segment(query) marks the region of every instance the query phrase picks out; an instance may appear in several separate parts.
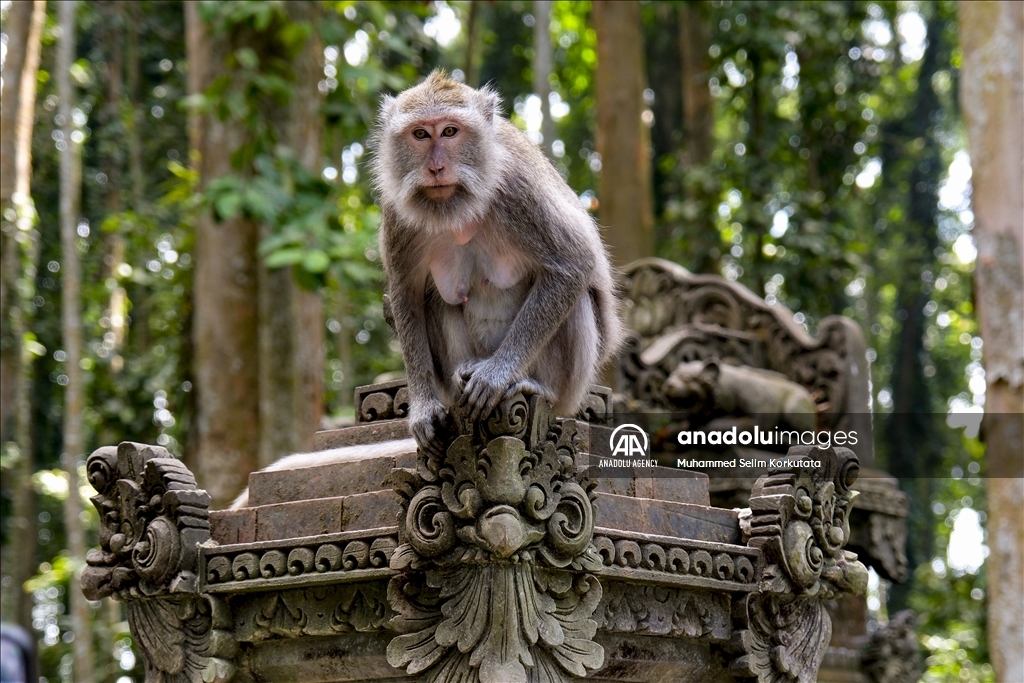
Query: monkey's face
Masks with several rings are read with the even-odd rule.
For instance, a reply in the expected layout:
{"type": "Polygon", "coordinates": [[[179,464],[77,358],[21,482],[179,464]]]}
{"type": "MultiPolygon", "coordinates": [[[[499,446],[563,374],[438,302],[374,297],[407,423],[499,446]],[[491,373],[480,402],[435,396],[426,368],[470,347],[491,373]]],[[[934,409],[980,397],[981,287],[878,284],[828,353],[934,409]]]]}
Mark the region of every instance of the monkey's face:
{"type": "Polygon", "coordinates": [[[489,89],[476,90],[451,80],[439,72],[434,72],[425,82],[392,98],[384,99],[373,140],[375,148],[374,181],[381,204],[392,206],[405,222],[430,231],[458,231],[483,217],[488,209],[500,180],[498,169],[501,148],[495,141],[495,121],[498,116],[499,97],[489,89]]]}
{"type": "Polygon", "coordinates": [[[459,188],[463,159],[466,155],[462,147],[468,136],[462,129],[466,126],[457,121],[449,118],[415,122],[407,132],[411,159],[419,171],[419,191],[430,200],[439,203],[448,200],[459,188]]]}

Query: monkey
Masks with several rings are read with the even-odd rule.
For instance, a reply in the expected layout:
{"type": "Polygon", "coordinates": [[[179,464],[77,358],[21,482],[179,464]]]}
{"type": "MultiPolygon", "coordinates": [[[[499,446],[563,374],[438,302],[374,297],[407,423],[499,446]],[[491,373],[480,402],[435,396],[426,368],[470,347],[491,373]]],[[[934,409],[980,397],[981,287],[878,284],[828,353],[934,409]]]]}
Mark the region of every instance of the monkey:
{"type": "Polygon", "coordinates": [[[449,407],[462,406],[473,421],[490,413],[502,399],[518,391],[539,394],[552,402],[556,414],[573,415],[587,395],[600,367],[616,353],[624,337],[612,267],[595,221],[543,152],[500,112],[500,96],[489,86],[472,89],[436,69],[424,82],[382,102],[371,140],[373,185],[381,212],[380,247],[390,313],[403,354],[410,393],[410,432],[422,449],[440,455],[438,437],[449,407]]]}
{"type": "MultiPolygon", "coordinates": [[[[437,69],[422,83],[393,97],[384,97],[371,139],[373,183],[381,210],[380,249],[387,285],[385,312],[401,343],[409,386],[411,439],[286,456],[263,471],[301,468],[406,452],[417,447],[441,456],[440,431],[449,407],[463,405],[474,420],[489,413],[505,397],[520,391],[539,394],[551,401],[557,415],[573,415],[585,398],[601,366],[618,351],[624,336],[611,264],[594,220],[542,151],[500,113],[500,96],[488,86],[478,90],[458,83],[437,69]]],[[[248,506],[248,489],[231,504],[232,510],[248,506]]]]}

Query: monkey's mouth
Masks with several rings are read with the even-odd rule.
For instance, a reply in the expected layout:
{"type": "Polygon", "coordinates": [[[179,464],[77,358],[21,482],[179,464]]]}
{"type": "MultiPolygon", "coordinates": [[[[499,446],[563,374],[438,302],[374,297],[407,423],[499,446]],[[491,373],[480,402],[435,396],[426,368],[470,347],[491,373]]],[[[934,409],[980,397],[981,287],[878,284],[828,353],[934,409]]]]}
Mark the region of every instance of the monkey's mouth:
{"type": "Polygon", "coordinates": [[[435,201],[445,201],[453,195],[457,188],[457,184],[450,184],[448,185],[425,186],[421,189],[429,198],[435,201]]]}

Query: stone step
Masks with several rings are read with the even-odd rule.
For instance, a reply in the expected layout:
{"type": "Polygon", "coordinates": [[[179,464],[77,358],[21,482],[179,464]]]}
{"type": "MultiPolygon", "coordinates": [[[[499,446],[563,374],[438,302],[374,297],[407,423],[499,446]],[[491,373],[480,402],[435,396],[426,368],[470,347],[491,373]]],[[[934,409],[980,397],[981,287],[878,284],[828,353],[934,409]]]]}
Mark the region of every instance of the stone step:
{"type": "Polygon", "coordinates": [[[707,474],[686,470],[662,467],[653,468],[617,468],[610,472],[608,476],[600,476],[600,469],[597,474],[591,473],[591,479],[597,483],[596,492],[636,498],[657,499],[679,503],[710,506],[709,480],[707,474]]]}
{"type": "Polygon", "coordinates": [[[226,510],[210,512],[211,538],[220,544],[249,543],[259,541],[281,540],[347,531],[356,531],[396,525],[401,509],[398,495],[389,489],[349,495],[271,504],[237,510],[226,510]]]}
{"type": "Polygon", "coordinates": [[[734,544],[741,544],[737,511],[669,501],[626,496],[597,492],[595,526],[698,540],[734,544]]]}
{"type": "Polygon", "coordinates": [[[349,446],[370,444],[410,437],[407,419],[393,419],[376,422],[351,426],[338,429],[318,431],[314,436],[314,450],[324,450],[349,446]]]}
{"type": "Polygon", "coordinates": [[[416,467],[416,450],[410,449],[396,456],[380,456],[357,460],[352,460],[304,468],[254,472],[249,475],[249,507],[296,501],[345,496],[392,488],[387,478],[395,467],[416,467]]]}

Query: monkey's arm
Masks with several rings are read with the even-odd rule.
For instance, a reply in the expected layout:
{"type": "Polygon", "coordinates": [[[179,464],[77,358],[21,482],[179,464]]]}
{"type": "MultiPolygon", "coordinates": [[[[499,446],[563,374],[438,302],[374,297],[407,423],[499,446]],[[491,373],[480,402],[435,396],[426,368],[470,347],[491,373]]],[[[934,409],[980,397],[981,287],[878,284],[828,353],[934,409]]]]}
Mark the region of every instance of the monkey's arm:
{"type": "Polygon", "coordinates": [[[427,333],[424,304],[426,272],[422,266],[423,259],[415,259],[419,251],[411,232],[396,225],[392,216],[385,210],[380,231],[382,260],[388,280],[388,289],[395,329],[401,345],[410,395],[410,429],[419,446],[436,455],[440,455],[440,446],[436,437],[446,413],[433,370],[434,364],[427,333]]]}
{"type": "MultiPolygon", "coordinates": [[[[574,215],[565,216],[546,211],[539,201],[534,200],[531,213],[509,212],[504,222],[512,226],[509,233],[517,248],[529,256],[534,263],[534,283],[496,352],[490,357],[475,364],[462,378],[466,380],[461,402],[469,406],[471,419],[478,419],[491,411],[515,383],[525,378],[528,370],[564,323],[586,289],[597,258],[584,231],[593,229],[591,224],[574,221],[574,215]]],[[[512,190],[522,196],[531,189],[522,187],[512,190]]]]}

